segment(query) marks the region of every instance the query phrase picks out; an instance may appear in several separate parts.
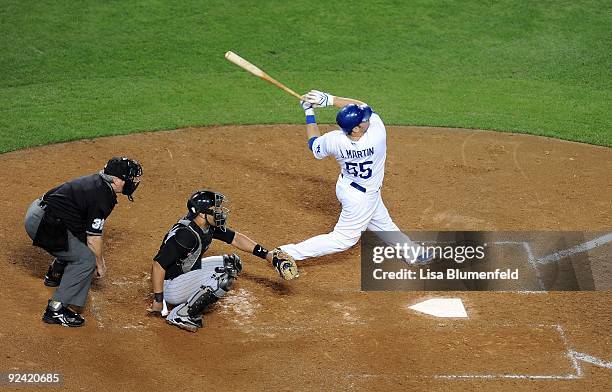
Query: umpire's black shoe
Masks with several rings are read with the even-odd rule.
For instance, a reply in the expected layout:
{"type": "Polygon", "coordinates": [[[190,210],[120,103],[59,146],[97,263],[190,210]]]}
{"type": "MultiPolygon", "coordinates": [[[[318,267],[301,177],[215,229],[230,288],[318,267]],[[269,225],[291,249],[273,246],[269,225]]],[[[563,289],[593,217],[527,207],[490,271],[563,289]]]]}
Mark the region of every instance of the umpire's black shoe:
{"type": "Polygon", "coordinates": [[[54,310],[51,306],[48,305],[42,318],[45,323],[52,324],[57,324],[68,327],[80,327],[85,323],[85,319],[80,315],[78,313],[74,312],[62,305],[58,310],[54,310]]]}
{"type": "Polygon", "coordinates": [[[55,258],[49,267],[49,268],[45,276],[44,281],[44,285],[48,287],[55,287],[59,286],[63,275],[65,264],[61,263],[55,258]]]}

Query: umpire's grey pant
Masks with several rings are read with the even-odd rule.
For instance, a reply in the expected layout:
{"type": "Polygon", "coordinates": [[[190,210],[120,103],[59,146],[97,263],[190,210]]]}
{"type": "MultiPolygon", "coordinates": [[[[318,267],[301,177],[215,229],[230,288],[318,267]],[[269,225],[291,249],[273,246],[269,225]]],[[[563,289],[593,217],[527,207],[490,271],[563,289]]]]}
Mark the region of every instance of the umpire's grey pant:
{"type": "MultiPolygon", "coordinates": [[[[59,301],[65,305],[72,305],[81,307],[85,305],[87,297],[91,284],[96,264],[96,259],[94,254],[89,247],[78,239],[68,230],[68,250],[50,253],[55,257],[66,263],[66,265],[61,282],[51,299],[59,301]]],[[[27,211],[25,218],[25,229],[30,238],[34,239],[40,223],[44,214],[44,210],[40,205],[41,199],[37,199],[30,206],[27,211]]]]}

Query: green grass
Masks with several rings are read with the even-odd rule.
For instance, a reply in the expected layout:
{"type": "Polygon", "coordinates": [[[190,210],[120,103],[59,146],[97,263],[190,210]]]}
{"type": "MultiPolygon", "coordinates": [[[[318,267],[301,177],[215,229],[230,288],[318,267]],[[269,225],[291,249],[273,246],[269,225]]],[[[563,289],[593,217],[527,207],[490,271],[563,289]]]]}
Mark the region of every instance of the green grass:
{"type": "MultiPolygon", "coordinates": [[[[292,2],[274,1],[181,1],[174,5],[166,1],[5,1],[0,2],[0,153],[39,144],[89,137],[208,124],[303,123],[303,114],[291,97],[223,60],[224,51],[233,50],[300,92],[316,87],[335,94],[363,99],[372,105],[389,124],[449,126],[517,131],[612,146],[612,3],[605,1],[408,1],[333,2],[329,1],[292,2]]],[[[326,110],[319,116],[321,122],[333,122],[333,110],[326,110]]]]}

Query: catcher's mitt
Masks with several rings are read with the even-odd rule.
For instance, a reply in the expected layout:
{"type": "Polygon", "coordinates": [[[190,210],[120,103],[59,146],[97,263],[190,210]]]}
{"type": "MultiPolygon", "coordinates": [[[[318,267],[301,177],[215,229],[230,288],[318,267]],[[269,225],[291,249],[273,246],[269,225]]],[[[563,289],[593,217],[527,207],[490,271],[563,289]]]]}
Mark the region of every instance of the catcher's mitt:
{"type": "Polygon", "coordinates": [[[286,280],[290,280],[299,277],[299,272],[295,261],[290,255],[283,251],[279,248],[272,249],[272,263],[274,267],[282,278],[286,280]]]}

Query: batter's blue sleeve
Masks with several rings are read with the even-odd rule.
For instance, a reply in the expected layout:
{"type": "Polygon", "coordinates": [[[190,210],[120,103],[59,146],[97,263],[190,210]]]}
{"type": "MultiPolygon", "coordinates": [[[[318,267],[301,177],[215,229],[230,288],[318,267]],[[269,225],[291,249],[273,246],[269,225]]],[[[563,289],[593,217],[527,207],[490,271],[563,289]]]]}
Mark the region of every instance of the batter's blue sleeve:
{"type": "Polygon", "coordinates": [[[308,140],[308,146],[311,151],[313,150],[313,145],[315,141],[317,138],[318,137],[313,137],[308,140]]]}

